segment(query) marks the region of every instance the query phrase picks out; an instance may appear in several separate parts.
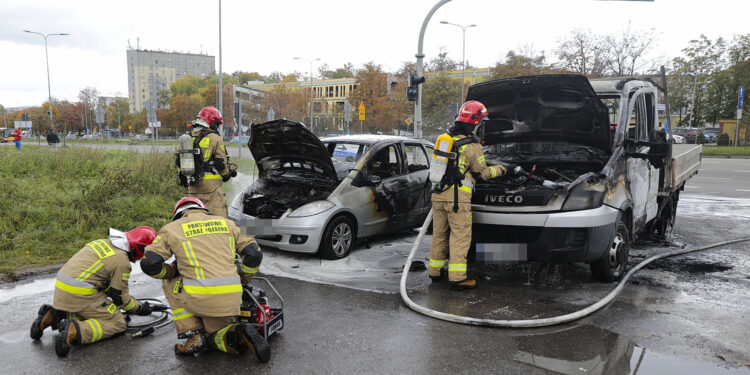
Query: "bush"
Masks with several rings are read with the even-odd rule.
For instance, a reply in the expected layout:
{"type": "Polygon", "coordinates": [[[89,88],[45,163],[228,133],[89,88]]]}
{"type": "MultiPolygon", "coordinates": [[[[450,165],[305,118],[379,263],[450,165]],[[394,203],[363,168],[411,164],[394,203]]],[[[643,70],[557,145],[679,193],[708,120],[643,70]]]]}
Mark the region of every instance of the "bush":
{"type": "Polygon", "coordinates": [[[706,142],[706,138],[703,132],[699,132],[696,137],[696,143],[699,144],[705,144],[706,142]]]}
{"type": "Polygon", "coordinates": [[[0,191],[4,192],[0,200],[0,228],[0,272],[9,272],[26,267],[64,262],[90,240],[106,238],[109,226],[125,231],[144,224],[158,229],[169,221],[173,203],[184,194],[184,190],[177,186],[172,154],[137,154],[125,151],[72,148],[50,150],[45,147],[25,147],[20,152],[11,147],[0,147],[0,191]]]}
{"type": "Polygon", "coordinates": [[[724,133],[720,134],[717,141],[717,146],[728,146],[730,143],[730,139],[728,134],[724,133]]]}

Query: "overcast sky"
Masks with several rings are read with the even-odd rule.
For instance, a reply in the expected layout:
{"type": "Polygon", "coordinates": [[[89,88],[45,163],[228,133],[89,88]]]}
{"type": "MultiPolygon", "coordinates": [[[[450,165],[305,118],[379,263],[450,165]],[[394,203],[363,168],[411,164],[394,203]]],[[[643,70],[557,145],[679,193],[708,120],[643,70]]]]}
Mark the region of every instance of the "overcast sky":
{"type": "MultiPolygon", "coordinates": [[[[216,55],[218,68],[218,0],[85,1],[1,0],[0,10],[0,104],[9,107],[41,104],[47,97],[47,88],[43,40],[40,36],[21,32],[25,29],[47,33],[67,33],[71,36],[53,36],[48,39],[52,96],[75,101],[81,88],[93,85],[104,95],[119,93],[127,95],[126,50],[129,42],[134,47],[138,38],[143,49],[201,52],[216,55]]],[[[712,38],[750,32],[748,0],[656,0],[652,2],[626,2],[583,0],[453,0],[438,10],[427,28],[424,53],[429,60],[444,46],[454,60],[461,60],[461,30],[456,27],[438,24],[442,20],[462,24],[476,23],[478,27],[467,30],[466,57],[472,65],[480,67],[492,66],[510,50],[529,45],[550,55],[557,41],[576,28],[590,29],[598,34],[620,32],[629,26],[635,30],[655,28],[659,36],[656,56],[675,57],[688,42],[703,33],[712,38]]],[[[264,75],[274,71],[309,73],[309,64],[292,57],[318,58],[332,68],[350,62],[357,67],[371,60],[395,71],[406,61],[414,61],[421,22],[436,0],[252,0],[223,0],[222,4],[223,72],[256,71],[264,75]]]]}

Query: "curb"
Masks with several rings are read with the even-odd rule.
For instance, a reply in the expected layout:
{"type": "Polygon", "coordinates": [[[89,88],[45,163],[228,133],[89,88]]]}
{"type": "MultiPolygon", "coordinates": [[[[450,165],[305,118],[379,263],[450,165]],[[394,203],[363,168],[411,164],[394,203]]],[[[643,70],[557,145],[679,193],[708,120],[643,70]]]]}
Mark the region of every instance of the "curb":
{"type": "Polygon", "coordinates": [[[702,154],[703,159],[704,158],[710,158],[729,159],[750,159],[750,156],[743,156],[719,155],[708,155],[702,154]]]}
{"type": "Polygon", "coordinates": [[[21,269],[11,273],[0,273],[0,284],[4,284],[30,278],[37,275],[54,273],[64,266],[65,263],[61,263],[59,264],[55,264],[21,269]]]}

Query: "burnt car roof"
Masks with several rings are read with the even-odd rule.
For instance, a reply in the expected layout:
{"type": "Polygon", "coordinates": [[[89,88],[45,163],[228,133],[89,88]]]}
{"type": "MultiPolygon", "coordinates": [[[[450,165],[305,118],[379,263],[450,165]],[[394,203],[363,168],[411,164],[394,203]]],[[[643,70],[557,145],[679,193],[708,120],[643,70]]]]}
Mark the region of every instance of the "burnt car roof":
{"type": "Polygon", "coordinates": [[[609,117],[607,108],[599,98],[586,77],[572,74],[556,74],[552,75],[525,76],[489,81],[473,85],[468,89],[467,100],[479,100],[487,107],[490,119],[485,131],[485,140],[486,144],[522,141],[563,141],[593,146],[607,151],[610,147],[609,117]]]}
{"type": "Polygon", "coordinates": [[[366,134],[362,134],[358,135],[346,135],[322,138],[321,142],[345,142],[363,144],[370,144],[370,145],[386,141],[392,141],[413,142],[431,145],[432,144],[428,141],[409,137],[388,135],[366,134]]]}
{"type": "Polygon", "coordinates": [[[272,159],[280,161],[282,166],[286,162],[290,163],[311,162],[321,169],[325,175],[336,181],[336,172],[327,149],[320,139],[307,129],[303,124],[292,120],[281,119],[251,125],[250,140],[247,145],[257,163],[259,173],[263,173],[265,161],[272,159]]]}

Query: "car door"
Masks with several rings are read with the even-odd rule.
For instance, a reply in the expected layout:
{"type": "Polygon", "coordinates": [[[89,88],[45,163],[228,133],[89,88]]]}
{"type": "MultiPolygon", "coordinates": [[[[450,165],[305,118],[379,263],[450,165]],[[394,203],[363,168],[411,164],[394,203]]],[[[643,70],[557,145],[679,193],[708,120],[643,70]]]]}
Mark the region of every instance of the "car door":
{"type": "Polygon", "coordinates": [[[406,142],[402,145],[404,150],[408,182],[409,226],[417,226],[421,225],[430,208],[429,200],[430,196],[429,169],[429,161],[427,153],[421,144],[416,142],[406,142]]]}
{"type": "MultiPolygon", "coordinates": [[[[627,172],[633,206],[634,227],[638,230],[656,215],[657,205],[656,201],[659,177],[659,169],[655,168],[647,159],[632,157],[627,160],[627,172]]],[[[630,99],[635,101],[631,114],[631,130],[628,135],[629,139],[635,142],[648,142],[650,132],[654,125],[653,92],[640,91],[630,99]]],[[[649,153],[649,146],[642,144],[635,147],[638,153],[645,154],[649,153]]]]}
{"type": "Polygon", "coordinates": [[[378,150],[367,160],[365,170],[365,178],[371,180],[373,176],[377,178],[377,182],[372,183],[371,187],[374,192],[378,211],[387,212],[389,216],[388,223],[388,228],[401,228],[408,225],[409,208],[408,195],[408,174],[406,170],[400,143],[392,142],[380,146],[378,150]]]}

